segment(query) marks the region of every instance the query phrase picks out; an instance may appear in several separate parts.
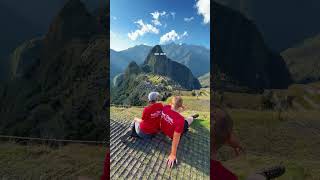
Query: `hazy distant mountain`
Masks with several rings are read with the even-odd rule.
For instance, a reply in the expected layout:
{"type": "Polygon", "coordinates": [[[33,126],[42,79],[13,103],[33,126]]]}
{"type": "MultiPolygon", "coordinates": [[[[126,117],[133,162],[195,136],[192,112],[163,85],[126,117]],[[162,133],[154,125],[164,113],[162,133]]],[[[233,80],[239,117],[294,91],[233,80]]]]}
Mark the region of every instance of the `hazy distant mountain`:
{"type": "Polygon", "coordinates": [[[319,81],[320,79],[320,34],[312,38],[310,38],[306,40],[301,44],[297,46],[288,49],[283,52],[282,55],[284,58],[287,64],[295,82],[300,83],[306,83],[314,81],[319,81]]]}
{"type": "Polygon", "coordinates": [[[267,0],[263,1],[255,0],[213,0],[215,1],[237,10],[240,11],[251,19],[252,19],[262,33],[264,37],[266,43],[270,48],[279,52],[291,47],[309,37],[314,36],[320,32],[320,23],[316,23],[317,21],[317,17],[320,17],[320,0],[310,0],[306,1],[296,0],[267,0]]]}
{"type": "MultiPolygon", "coordinates": [[[[170,43],[172,44],[163,45],[161,46],[164,52],[166,53],[167,57],[187,66],[192,72],[196,77],[200,76],[210,71],[210,50],[204,47],[200,46],[190,45],[184,44],[178,45],[180,44],[170,43]]],[[[118,52],[125,55],[121,57],[128,57],[128,59],[132,60],[140,64],[144,61],[152,47],[144,45],[139,45],[134,47],[118,52]]],[[[117,68],[117,61],[111,57],[111,61],[117,68]]]]}
{"type": "MultiPolygon", "coordinates": [[[[136,62],[138,64],[139,64],[143,63],[148,54],[152,48],[151,46],[143,45],[138,45],[131,48],[125,49],[127,50],[120,51],[120,53],[136,62]]],[[[113,61],[112,57],[110,60],[113,61]]]]}
{"type": "Polygon", "coordinates": [[[110,68],[111,66],[110,73],[110,79],[112,79],[118,74],[123,72],[128,65],[132,60],[130,60],[130,59],[120,52],[115,51],[111,49],[110,50],[110,59],[113,59],[110,62],[110,68]]]}
{"type": "Polygon", "coordinates": [[[213,38],[214,40],[212,48],[215,50],[213,54],[212,64],[214,71],[214,77],[217,78],[224,74],[228,80],[240,86],[243,86],[254,89],[277,88],[286,88],[292,81],[287,67],[282,57],[278,54],[271,51],[264,42],[263,37],[254,23],[238,12],[227,7],[213,2],[213,22],[211,29],[213,29],[213,38]]]}

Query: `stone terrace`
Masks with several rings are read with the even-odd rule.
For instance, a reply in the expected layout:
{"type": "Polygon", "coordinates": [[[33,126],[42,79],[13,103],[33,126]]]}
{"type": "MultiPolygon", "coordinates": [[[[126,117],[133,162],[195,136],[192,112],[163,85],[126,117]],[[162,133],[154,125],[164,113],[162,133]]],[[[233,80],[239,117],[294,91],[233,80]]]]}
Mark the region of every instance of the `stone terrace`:
{"type": "Polygon", "coordinates": [[[210,144],[209,131],[201,126],[194,128],[196,129],[190,128],[188,133],[183,136],[179,145],[177,154],[178,164],[171,169],[167,167],[166,162],[168,156],[171,148],[171,141],[161,133],[151,140],[143,141],[142,140],[129,137],[123,141],[121,139],[123,133],[129,126],[130,121],[122,120],[117,120],[114,118],[110,120],[111,136],[110,142],[111,160],[110,158],[111,168],[110,175],[111,179],[189,179],[209,179],[210,167],[210,144]]]}

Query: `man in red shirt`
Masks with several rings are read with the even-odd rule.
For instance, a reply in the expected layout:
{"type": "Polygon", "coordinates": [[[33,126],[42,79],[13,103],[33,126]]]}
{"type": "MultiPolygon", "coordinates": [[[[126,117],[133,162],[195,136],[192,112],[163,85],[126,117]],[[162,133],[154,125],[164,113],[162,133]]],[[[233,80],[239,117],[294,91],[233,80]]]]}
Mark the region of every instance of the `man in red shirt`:
{"type": "Polygon", "coordinates": [[[128,135],[129,134],[133,137],[138,137],[144,139],[149,139],[151,138],[159,132],[160,128],[160,122],[161,114],[163,106],[162,103],[157,102],[159,96],[159,92],[150,92],[148,96],[149,104],[148,106],[144,108],[141,119],[136,117],[135,116],[134,120],[131,125],[129,130],[125,133],[128,135]]]}
{"type": "Polygon", "coordinates": [[[176,155],[179,142],[180,142],[180,138],[183,133],[187,132],[189,127],[193,121],[193,120],[199,116],[198,114],[192,116],[185,119],[179,112],[180,112],[185,109],[184,108],[183,104],[183,100],[180,96],[176,96],[172,98],[172,100],[171,105],[167,105],[163,107],[161,119],[160,124],[161,131],[170,138],[172,139],[172,143],[171,152],[168,158],[167,165],[171,168],[177,161],[176,155]]]}

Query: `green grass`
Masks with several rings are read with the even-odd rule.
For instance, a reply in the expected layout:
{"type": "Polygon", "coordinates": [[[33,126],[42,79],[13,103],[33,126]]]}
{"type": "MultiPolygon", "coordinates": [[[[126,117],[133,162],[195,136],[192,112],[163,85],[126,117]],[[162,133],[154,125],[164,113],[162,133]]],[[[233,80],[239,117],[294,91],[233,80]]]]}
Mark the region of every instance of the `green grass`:
{"type": "Polygon", "coordinates": [[[1,168],[0,173],[0,177],[6,179],[17,179],[22,177],[26,179],[50,179],[54,178],[61,179],[76,179],[79,177],[86,177],[90,179],[98,179],[102,173],[104,159],[106,148],[101,146],[93,146],[77,144],[67,145],[60,148],[56,149],[43,145],[21,145],[10,142],[1,142],[0,147],[0,164],[1,168]]]}
{"type": "MultiPolygon", "coordinates": [[[[261,101],[262,95],[258,94],[251,94],[241,93],[225,92],[223,102],[226,106],[234,108],[251,109],[259,109],[261,106],[261,101]]],[[[216,101],[219,102],[220,100],[220,95],[217,95],[216,97],[216,101]]]]}
{"type": "Polygon", "coordinates": [[[219,154],[219,158],[223,160],[224,164],[234,172],[242,179],[243,179],[251,173],[262,168],[278,164],[282,161],[287,170],[284,176],[278,179],[283,180],[292,179],[296,180],[305,179],[316,179],[320,177],[320,156],[319,158],[320,150],[320,141],[319,137],[320,133],[320,124],[318,118],[320,116],[320,112],[316,111],[298,112],[291,111],[283,114],[283,119],[279,120],[276,112],[267,111],[243,110],[229,110],[229,112],[234,121],[234,130],[239,138],[242,145],[246,149],[246,154],[236,158],[228,147],[224,147],[219,154]]]}

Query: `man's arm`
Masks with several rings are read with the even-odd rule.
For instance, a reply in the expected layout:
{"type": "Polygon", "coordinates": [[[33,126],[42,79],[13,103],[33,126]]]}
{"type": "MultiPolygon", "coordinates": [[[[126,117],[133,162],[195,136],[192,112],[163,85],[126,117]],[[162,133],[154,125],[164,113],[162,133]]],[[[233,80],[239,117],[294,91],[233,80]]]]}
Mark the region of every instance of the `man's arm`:
{"type": "Polygon", "coordinates": [[[233,148],[234,151],[237,157],[241,152],[242,150],[242,152],[244,151],[238,139],[233,132],[232,132],[227,140],[226,144],[233,148]]]}
{"type": "Polygon", "coordinates": [[[168,158],[167,164],[168,164],[170,168],[172,168],[176,160],[176,156],[178,145],[180,141],[181,133],[174,132],[173,137],[172,143],[171,152],[168,158]]]}
{"type": "Polygon", "coordinates": [[[139,123],[143,120],[141,119],[136,117],[135,116],[134,121],[139,123]]]}
{"type": "Polygon", "coordinates": [[[142,113],[142,118],[141,119],[136,117],[134,119],[135,122],[141,123],[143,119],[147,119],[146,118],[147,111],[146,108],[145,108],[142,113]]]}

